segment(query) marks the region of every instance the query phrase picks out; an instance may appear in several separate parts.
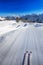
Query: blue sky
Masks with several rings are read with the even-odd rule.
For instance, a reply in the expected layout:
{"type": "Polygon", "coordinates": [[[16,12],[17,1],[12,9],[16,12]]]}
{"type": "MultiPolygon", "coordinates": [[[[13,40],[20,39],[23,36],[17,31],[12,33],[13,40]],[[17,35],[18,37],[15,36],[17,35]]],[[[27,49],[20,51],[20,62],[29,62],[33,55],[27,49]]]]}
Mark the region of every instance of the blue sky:
{"type": "Polygon", "coordinates": [[[10,15],[20,15],[25,14],[38,13],[43,13],[43,0],[0,0],[0,15],[5,15],[3,16],[10,15]]]}

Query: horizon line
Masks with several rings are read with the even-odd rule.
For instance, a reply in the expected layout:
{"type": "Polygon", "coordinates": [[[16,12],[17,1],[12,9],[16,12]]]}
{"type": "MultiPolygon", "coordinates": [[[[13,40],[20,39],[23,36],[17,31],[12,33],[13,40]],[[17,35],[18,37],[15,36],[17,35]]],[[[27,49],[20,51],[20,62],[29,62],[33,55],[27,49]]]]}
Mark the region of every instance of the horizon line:
{"type": "Polygon", "coordinates": [[[8,16],[21,16],[30,15],[34,14],[38,15],[43,14],[43,10],[42,12],[36,12],[24,13],[0,13],[0,16],[5,16],[3,17],[8,16]]]}

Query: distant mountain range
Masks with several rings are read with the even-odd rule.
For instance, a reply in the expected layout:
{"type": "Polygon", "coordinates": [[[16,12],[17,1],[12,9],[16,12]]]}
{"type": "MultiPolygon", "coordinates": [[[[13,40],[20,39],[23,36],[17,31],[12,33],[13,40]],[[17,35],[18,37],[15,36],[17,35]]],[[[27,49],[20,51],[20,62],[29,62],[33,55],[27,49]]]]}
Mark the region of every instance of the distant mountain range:
{"type": "Polygon", "coordinates": [[[31,15],[26,15],[21,17],[22,19],[26,19],[32,21],[33,22],[37,22],[42,23],[43,21],[43,14],[35,15],[37,14],[33,14],[31,15]]]}
{"type": "Polygon", "coordinates": [[[0,21],[11,20],[15,20],[15,17],[13,16],[7,16],[5,17],[0,17],[0,21]]]}
{"type": "MultiPolygon", "coordinates": [[[[43,23],[43,14],[35,15],[37,14],[33,14],[31,15],[27,15],[18,17],[21,19],[32,21],[32,22],[36,22],[43,23]]],[[[13,16],[7,16],[5,17],[0,17],[0,21],[7,20],[15,20],[17,18],[13,16]]]]}
{"type": "Polygon", "coordinates": [[[4,18],[7,20],[15,20],[15,17],[13,16],[8,16],[4,18]]]}

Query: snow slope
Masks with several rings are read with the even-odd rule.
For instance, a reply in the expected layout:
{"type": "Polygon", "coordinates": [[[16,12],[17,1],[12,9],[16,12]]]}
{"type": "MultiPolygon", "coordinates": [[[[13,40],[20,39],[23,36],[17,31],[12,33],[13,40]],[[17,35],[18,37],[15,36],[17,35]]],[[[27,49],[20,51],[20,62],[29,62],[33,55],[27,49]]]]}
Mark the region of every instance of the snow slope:
{"type": "Polygon", "coordinates": [[[5,21],[0,21],[0,36],[6,33],[11,31],[16,30],[19,28],[22,28],[24,24],[23,23],[23,22],[19,21],[21,22],[17,23],[16,20],[7,20],[5,21]]]}

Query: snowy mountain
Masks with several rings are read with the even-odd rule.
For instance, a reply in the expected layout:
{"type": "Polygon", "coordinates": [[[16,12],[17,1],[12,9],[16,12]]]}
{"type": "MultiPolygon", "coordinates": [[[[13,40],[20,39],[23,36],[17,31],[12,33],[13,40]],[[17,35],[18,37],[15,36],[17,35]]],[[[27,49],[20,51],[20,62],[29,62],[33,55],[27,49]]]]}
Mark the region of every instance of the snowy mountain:
{"type": "Polygon", "coordinates": [[[15,20],[15,17],[13,16],[7,16],[5,17],[0,17],[0,21],[11,20],[15,20]]]}
{"type": "Polygon", "coordinates": [[[21,19],[25,19],[30,20],[33,22],[37,22],[42,23],[43,21],[43,14],[38,14],[40,15],[34,14],[30,15],[26,15],[21,17],[21,19]]]}
{"type": "MultiPolygon", "coordinates": [[[[32,15],[27,15],[23,16],[25,15],[18,17],[19,20],[19,17],[22,21],[22,19],[26,20],[27,19],[29,21],[34,22],[43,23],[43,14],[38,14],[40,15],[34,14],[30,14],[32,15]]],[[[15,20],[17,18],[14,16],[7,16],[5,17],[0,17],[0,21],[11,20],[15,20]]]]}

